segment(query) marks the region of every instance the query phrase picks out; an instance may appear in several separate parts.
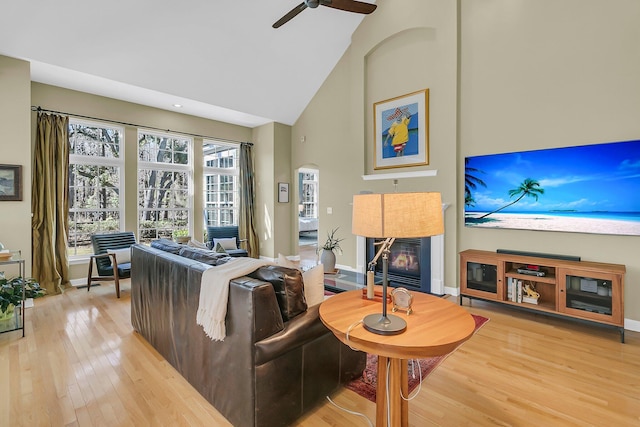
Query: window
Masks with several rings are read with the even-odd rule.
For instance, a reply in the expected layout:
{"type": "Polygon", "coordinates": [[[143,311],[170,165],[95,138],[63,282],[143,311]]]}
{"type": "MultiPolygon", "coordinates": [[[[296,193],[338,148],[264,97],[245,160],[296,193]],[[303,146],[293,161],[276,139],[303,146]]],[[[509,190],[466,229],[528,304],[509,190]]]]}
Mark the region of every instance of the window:
{"type": "Polygon", "coordinates": [[[233,145],[210,141],[206,141],[203,145],[204,165],[203,164],[205,226],[210,225],[220,226],[225,225],[238,225],[239,195],[239,149],[237,145],[233,145]]]}
{"type": "Polygon", "coordinates": [[[124,132],[122,128],[80,121],[72,118],[69,125],[69,223],[68,252],[70,256],[81,256],[93,253],[90,239],[91,235],[98,232],[119,231],[123,229],[124,201],[122,188],[124,165],[122,153],[124,144],[124,132]]]}
{"type": "Polygon", "coordinates": [[[300,217],[313,218],[318,218],[318,175],[313,171],[300,169],[301,187],[301,199],[302,209],[300,213],[300,217]]]}
{"type": "Polygon", "coordinates": [[[192,192],[192,183],[191,139],[172,135],[164,135],[147,132],[139,131],[138,136],[138,234],[140,243],[149,243],[152,239],[165,238],[171,239],[174,230],[181,229],[191,230],[192,207],[190,201],[190,196],[192,192]]]}

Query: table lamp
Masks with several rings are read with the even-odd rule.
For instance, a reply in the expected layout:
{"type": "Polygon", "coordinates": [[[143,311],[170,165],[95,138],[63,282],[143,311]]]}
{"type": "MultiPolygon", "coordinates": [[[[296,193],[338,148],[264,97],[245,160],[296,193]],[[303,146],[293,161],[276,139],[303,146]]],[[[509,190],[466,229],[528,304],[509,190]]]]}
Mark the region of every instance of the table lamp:
{"type": "Polygon", "coordinates": [[[364,194],[355,195],[353,199],[352,233],[361,236],[371,238],[384,238],[379,250],[374,259],[377,260],[382,254],[383,266],[383,282],[382,313],[368,315],[363,319],[364,328],[370,332],[382,335],[394,335],[402,333],[406,328],[406,320],[394,315],[387,315],[387,304],[388,268],[390,248],[396,238],[409,238],[426,237],[444,233],[444,228],[441,197],[440,193],[434,192],[414,193],[364,194]]]}

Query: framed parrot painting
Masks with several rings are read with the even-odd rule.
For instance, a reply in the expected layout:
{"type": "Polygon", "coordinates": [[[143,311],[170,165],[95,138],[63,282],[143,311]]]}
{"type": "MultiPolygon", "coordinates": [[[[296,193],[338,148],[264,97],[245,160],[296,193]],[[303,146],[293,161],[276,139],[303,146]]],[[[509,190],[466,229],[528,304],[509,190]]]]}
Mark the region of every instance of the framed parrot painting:
{"type": "Polygon", "coordinates": [[[424,89],[413,93],[374,103],[374,128],[375,139],[374,169],[380,169],[429,165],[428,143],[429,89],[424,89]]]}

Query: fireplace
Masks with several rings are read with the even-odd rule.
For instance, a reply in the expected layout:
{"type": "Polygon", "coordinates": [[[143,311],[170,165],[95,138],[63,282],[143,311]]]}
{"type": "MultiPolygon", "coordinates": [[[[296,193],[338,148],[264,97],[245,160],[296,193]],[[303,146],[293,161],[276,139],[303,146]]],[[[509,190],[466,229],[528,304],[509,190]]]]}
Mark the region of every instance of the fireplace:
{"type": "MultiPolygon", "coordinates": [[[[432,294],[431,281],[431,237],[424,238],[397,238],[390,249],[388,269],[388,277],[390,286],[398,287],[402,286],[410,290],[414,290],[432,294]]],[[[366,254],[367,260],[373,259],[379,248],[375,243],[376,239],[366,239],[366,254]]],[[[382,279],[382,257],[380,257],[377,262],[374,269],[376,278],[382,279]]]]}

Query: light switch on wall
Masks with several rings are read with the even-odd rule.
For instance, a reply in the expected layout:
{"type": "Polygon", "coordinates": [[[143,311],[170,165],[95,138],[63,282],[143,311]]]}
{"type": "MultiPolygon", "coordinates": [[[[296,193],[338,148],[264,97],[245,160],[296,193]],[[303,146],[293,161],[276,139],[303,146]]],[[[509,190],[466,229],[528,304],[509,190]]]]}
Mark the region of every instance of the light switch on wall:
{"type": "Polygon", "coordinates": [[[332,214],[332,207],[327,207],[327,214],[332,214]]]}

